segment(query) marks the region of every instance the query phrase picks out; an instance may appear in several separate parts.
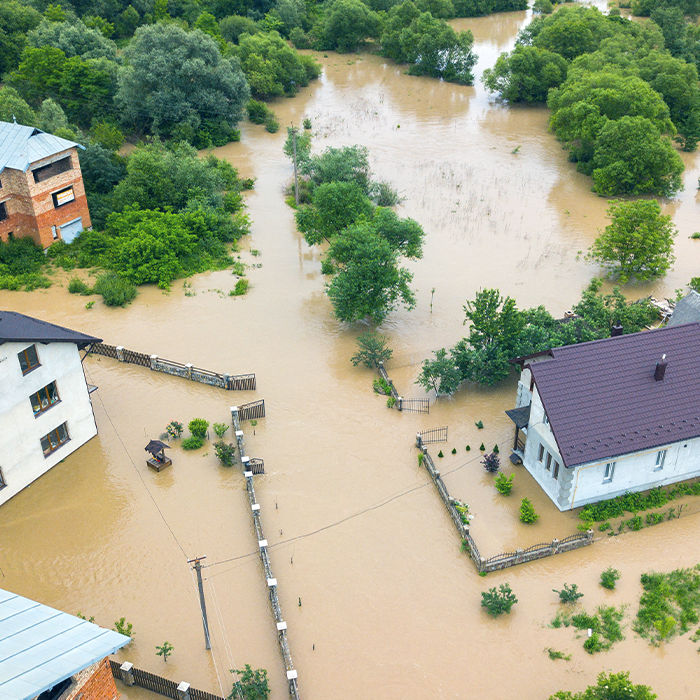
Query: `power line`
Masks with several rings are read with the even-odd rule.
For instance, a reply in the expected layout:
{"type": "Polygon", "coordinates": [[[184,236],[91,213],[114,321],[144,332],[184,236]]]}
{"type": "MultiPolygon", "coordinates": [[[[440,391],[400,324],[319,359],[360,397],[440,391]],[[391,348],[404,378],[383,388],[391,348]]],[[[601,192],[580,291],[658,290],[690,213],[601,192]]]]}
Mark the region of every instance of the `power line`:
{"type": "MultiPolygon", "coordinates": [[[[160,516],[185,558],[188,559],[186,552],[182,546],[157,503],[136,465],[119,433],[107,410],[102,397],[98,394],[99,399],[105,414],[125,452],[140,479],[142,484],[152,501],[160,516]]],[[[91,382],[90,373],[86,370],[91,382]]]]}
{"type": "MultiPolygon", "coordinates": [[[[269,550],[282,547],[303,539],[307,538],[336,527],[364,514],[380,509],[394,501],[426,487],[431,484],[433,480],[413,486],[392,495],[381,501],[334,522],[307,533],[284,540],[268,546],[269,550]]],[[[213,563],[202,568],[212,568],[220,565],[250,558],[258,555],[258,550],[248,553],[213,563]]],[[[453,469],[445,472],[441,476],[448,476],[481,459],[481,454],[461,463],[453,469]]],[[[233,569],[228,569],[210,574],[210,577],[218,576],[233,569]]],[[[504,440],[498,445],[504,445],[510,440],[504,440]]]]}

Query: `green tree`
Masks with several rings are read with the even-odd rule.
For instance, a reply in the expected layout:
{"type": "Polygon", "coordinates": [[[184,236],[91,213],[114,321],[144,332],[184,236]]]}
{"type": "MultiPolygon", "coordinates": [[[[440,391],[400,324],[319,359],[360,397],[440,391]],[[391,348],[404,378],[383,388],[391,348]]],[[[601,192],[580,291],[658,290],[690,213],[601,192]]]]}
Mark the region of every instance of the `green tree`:
{"type": "Polygon", "coordinates": [[[489,91],[499,93],[502,98],[509,102],[543,103],[547,101],[549,90],[560,85],[567,79],[567,62],[561,55],[535,47],[518,45],[510,54],[502,53],[493,68],[484,71],[482,80],[489,91]]]}
{"type": "Polygon", "coordinates": [[[243,70],[248,80],[251,90],[255,96],[267,99],[284,95],[293,96],[299,88],[307,86],[311,80],[319,77],[321,70],[320,66],[311,56],[303,56],[289,46],[276,31],[267,34],[241,35],[235,53],[240,58],[243,70]]]}
{"type": "Polygon", "coordinates": [[[370,330],[369,330],[357,337],[358,351],[350,358],[354,367],[361,363],[370,368],[375,368],[381,363],[389,362],[393,354],[393,350],[387,347],[388,338],[370,330]]]}
{"type": "Polygon", "coordinates": [[[438,398],[441,395],[451,395],[456,391],[462,381],[462,375],[453,358],[449,355],[447,350],[443,348],[432,353],[436,356],[434,360],[427,359],[423,361],[422,369],[415,383],[420,385],[427,391],[434,390],[438,398]]]}
{"type": "Polygon", "coordinates": [[[240,120],[249,94],[249,89],[237,58],[224,59],[212,38],[197,30],[187,32],[173,24],[156,24],[140,28],[124,52],[127,64],[119,70],[119,88],[115,99],[123,111],[125,119],[137,127],[169,134],[179,124],[189,122],[196,131],[204,120],[218,119],[235,124],[240,120]]]}
{"type": "Polygon", "coordinates": [[[360,0],[335,0],[327,9],[323,22],[322,35],[319,48],[326,50],[331,49],[343,53],[357,51],[364,43],[366,39],[378,36],[381,28],[381,22],[377,14],[373,12],[360,0]]]}
{"type": "Polygon", "coordinates": [[[672,222],[670,216],[662,216],[659,204],[653,200],[640,200],[631,202],[623,201],[613,202],[607,211],[611,222],[596,240],[590,250],[590,258],[607,269],[623,283],[632,278],[642,282],[664,276],[675,259],[673,255],[673,244],[677,231],[672,222]]]}
{"type": "Polygon", "coordinates": [[[369,194],[370,178],[369,153],[366,147],[355,145],[347,147],[336,148],[330,147],[323,151],[320,155],[311,157],[303,169],[304,173],[309,176],[315,185],[331,182],[354,182],[365,194],[369,194]]]}
{"type": "Polygon", "coordinates": [[[373,207],[369,199],[355,182],[326,182],[316,188],[313,195],[312,205],[303,207],[295,212],[295,217],[298,229],[304,234],[305,239],[310,246],[330,239],[347,227],[362,220],[369,220],[372,216],[373,207]]]}
{"type": "Polygon", "coordinates": [[[36,124],[36,115],[33,110],[14,88],[6,86],[0,88],[0,121],[12,122],[15,117],[18,123],[31,126],[36,124]]]}
{"type": "Polygon", "coordinates": [[[228,700],[236,700],[239,696],[239,692],[242,693],[244,700],[268,700],[271,691],[268,684],[266,669],[259,669],[253,670],[249,664],[245,664],[245,669],[235,671],[240,677],[239,681],[235,682],[231,693],[228,697],[228,700]]]}
{"type": "Polygon", "coordinates": [[[369,317],[378,325],[401,302],[408,310],[415,306],[414,294],[409,286],[412,279],[412,274],[398,265],[398,253],[392,250],[388,242],[376,234],[367,225],[359,225],[346,230],[342,236],[332,238],[327,257],[332,263],[335,274],[326,289],[334,309],[335,316],[341,321],[349,323],[369,317]]]}
{"type": "Polygon", "coordinates": [[[0,76],[17,68],[22,53],[26,45],[26,33],[38,26],[42,18],[38,11],[15,0],[4,0],[0,5],[0,76]]]}
{"type": "Polygon", "coordinates": [[[658,129],[650,120],[643,117],[624,117],[613,122],[608,122],[599,133],[592,162],[594,186],[595,191],[603,195],[651,193],[662,196],[672,196],[682,188],[683,162],[668,139],[662,139],[658,129]]]}
{"type": "Polygon", "coordinates": [[[549,700],[656,700],[657,695],[653,693],[650,687],[642,685],[633,685],[629,679],[629,673],[608,674],[604,673],[599,674],[596,684],[587,687],[583,692],[573,693],[569,691],[559,691],[550,697],[549,700]]]}
{"type": "Polygon", "coordinates": [[[97,58],[105,58],[115,62],[117,58],[117,48],[115,43],[106,38],[100,30],[88,28],[80,19],[73,22],[51,22],[44,19],[37,28],[27,34],[27,45],[37,48],[49,46],[59,49],[68,57],[78,56],[84,59],[97,58]]]}

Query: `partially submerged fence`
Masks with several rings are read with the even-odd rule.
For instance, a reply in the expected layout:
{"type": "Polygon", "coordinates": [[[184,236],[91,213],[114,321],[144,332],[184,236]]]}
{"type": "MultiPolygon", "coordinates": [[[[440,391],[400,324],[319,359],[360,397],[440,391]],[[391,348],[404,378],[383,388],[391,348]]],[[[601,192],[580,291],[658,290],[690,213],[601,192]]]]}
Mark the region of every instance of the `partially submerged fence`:
{"type": "Polygon", "coordinates": [[[256,379],[255,374],[234,375],[216,373],[205,369],[194,367],[191,363],[183,364],[161,358],[156,355],[149,355],[129,350],[119,346],[113,346],[101,343],[94,343],[90,349],[91,353],[115,359],[121,362],[134,364],[150,368],[152,371],[156,371],[229,390],[240,390],[244,391],[256,389],[256,379]]]}
{"type": "Polygon", "coordinates": [[[592,544],[594,532],[590,529],[585,533],[573,535],[561,540],[555,539],[550,542],[537,544],[525,549],[518,548],[513,552],[502,553],[486,559],[481,556],[476,543],[470,533],[469,524],[464,522],[460,513],[455,505],[456,499],[451,498],[446,486],[429,453],[422,436],[419,432],[416,443],[423,456],[422,463],[426,468],[442,500],[446,507],[466,550],[480,573],[495,571],[538,559],[568,551],[592,544]]]}
{"type": "Polygon", "coordinates": [[[127,686],[139,686],[151,691],[176,700],[227,700],[222,697],[211,693],[193,688],[186,682],[177,683],[157,675],[135,668],[130,662],[120,663],[110,659],[110,664],[113,677],[120,680],[127,686]]]}
{"type": "Polygon", "coordinates": [[[423,431],[417,434],[417,440],[423,445],[425,445],[437,442],[446,442],[448,438],[448,426],[444,426],[423,431]]]}
{"type": "Polygon", "coordinates": [[[400,411],[408,411],[425,413],[429,413],[429,399],[425,398],[411,399],[406,399],[399,395],[381,360],[377,368],[380,375],[386,382],[390,389],[390,396],[394,399],[396,408],[400,411]]]}
{"type": "Polygon", "coordinates": [[[278,642],[284,663],[289,692],[291,700],[299,700],[298,685],[298,674],[293,665],[287,637],[287,624],[283,617],[277,591],[277,580],[273,575],[268,552],[268,543],[264,535],[260,517],[260,505],[257,501],[253,480],[254,472],[250,467],[253,462],[263,460],[251,460],[245,453],[244,434],[241,428],[240,411],[245,407],[232,407],[231,412],[240,459],[244,467],[244,474],[255,533],[258,541],[260,556],[265,573],[271,607],[276,625],[278,642]]]}

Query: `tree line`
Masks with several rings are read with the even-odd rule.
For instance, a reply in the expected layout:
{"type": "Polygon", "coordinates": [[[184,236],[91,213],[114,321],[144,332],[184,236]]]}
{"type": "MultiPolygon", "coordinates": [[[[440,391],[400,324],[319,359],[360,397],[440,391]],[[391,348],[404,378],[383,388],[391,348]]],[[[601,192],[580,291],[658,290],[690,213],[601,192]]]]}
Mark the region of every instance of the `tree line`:
{"type": "Polygon", "coordinates": [[[578,170],[592,177],[594,191],[606,196],[646,194],[670,196],[682,189],[683,162],[673,146],[674,139],[684,150],[694,150],[700,139],[700,89],[694,49],[700,50],[699,35],[683,15],[690,7],[671,7],[667,1],[652,8],[651,2],[633,4],[637,12],[651,14],[653,21],[631,21],[611,12],[607,17],[595,8],[563,7],[550,15],[538,17],[520,33],[515,50],[501,55],[494,66],[484,72],[483,81],[487,88],[511,103],[547,103],[551,109],[550,128],[569,151],[569,159],[576,163],[578,170]],[[667,16],[682,20],[682,42],[674,41],[667,16]]]}

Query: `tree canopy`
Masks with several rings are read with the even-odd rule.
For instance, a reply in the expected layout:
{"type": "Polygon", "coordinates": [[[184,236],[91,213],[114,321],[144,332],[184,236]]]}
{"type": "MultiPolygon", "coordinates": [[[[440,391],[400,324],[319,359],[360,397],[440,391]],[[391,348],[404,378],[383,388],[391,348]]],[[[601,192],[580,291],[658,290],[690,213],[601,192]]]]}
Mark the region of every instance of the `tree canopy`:
{"type": "Polygon", "coordinates": [[[656,700],[657,696],[648,686],[633,684],[629,679],[629,673],[600,673],[596,684],[589,686],[582,692],[574,693],[567,691],[559,691],[551,696],[549,700],[656,700]]]}
{"type": "Polygon", "coordinates": [[[641,281],[656,279],[666,273],[675,259],[673,255],[673,244],[677,231],[671,221],[671,217],[662,215],[660,206],[654,200],[616,201],[611,204],[608,210],[611,222],[597,239],[591,248],[589,257],[606,268],[623,283],[630,279],[641,281]]]}
{"type": "Polygon", "coordinates": [[[244,106],[249,96],[249,88],[237,57],[223,59],[215,41],[200,30],[188,32],[173,24],[157,24],[139,28],[124,53],[126,64],[119,69],[119,85],[116,100],[124,111],[124,116],[136,126],[157,133],[171,134],[178,125],[188,125],[195,131],[208,122],[236,123],[241,119],[244,106]]]}

